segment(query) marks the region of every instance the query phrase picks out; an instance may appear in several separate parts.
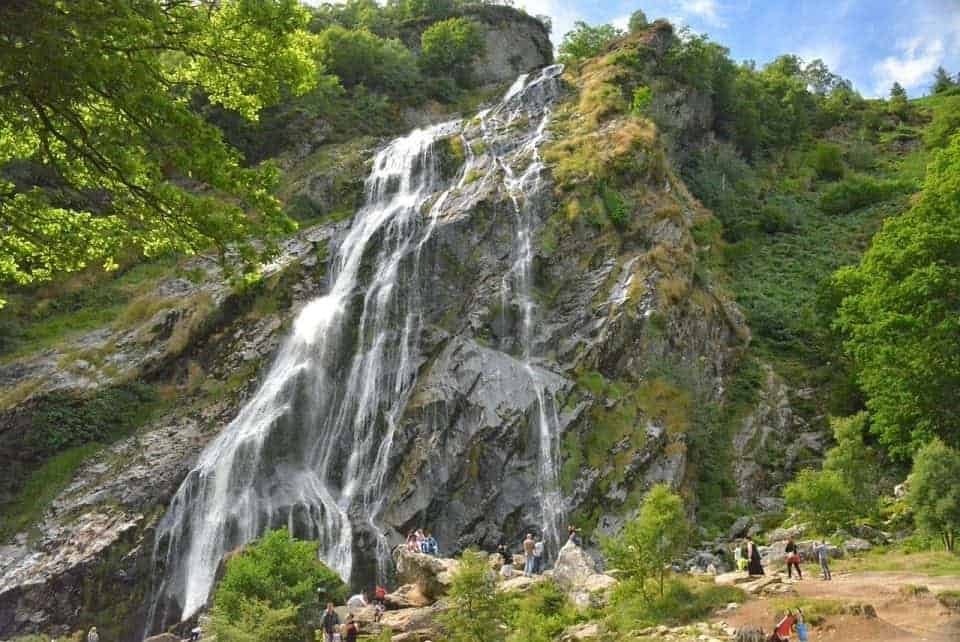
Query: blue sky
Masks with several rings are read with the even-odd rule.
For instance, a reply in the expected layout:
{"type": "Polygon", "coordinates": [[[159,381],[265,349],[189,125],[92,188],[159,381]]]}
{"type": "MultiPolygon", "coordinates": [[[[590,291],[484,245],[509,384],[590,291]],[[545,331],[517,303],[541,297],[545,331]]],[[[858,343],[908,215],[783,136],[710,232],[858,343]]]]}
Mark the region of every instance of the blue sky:
{"type": "Polygon", "coordinates": [[[650,20],[664,16],[676,25],[684,24],[729,48],[735,61],[750,59],[762,64],[783,53],[794,53],[807,60],[822,58],[834,72],[851,80],[858,91],[867,96],[886,95],[893,81],[899,81],[912,97],[928,93],[933,71],[941,64],[953,75],[960,71],[960,0],[656,0],[648,1],[606,0],[515,0],[515,5],[526,9],[529,13],[550,15],[553,21],[553,40],[556,45],[577,19],[593,24],[609,22],[625,27],[630,12],[640,7],[650,20]]]}

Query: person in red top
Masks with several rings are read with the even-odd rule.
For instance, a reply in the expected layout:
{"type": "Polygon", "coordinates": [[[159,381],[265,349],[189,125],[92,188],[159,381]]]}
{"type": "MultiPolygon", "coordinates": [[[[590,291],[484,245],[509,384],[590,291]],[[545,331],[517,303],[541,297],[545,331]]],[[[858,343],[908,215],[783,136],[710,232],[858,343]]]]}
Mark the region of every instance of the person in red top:
{"type": "Polygon", "coordinates": [[[784,617],[777,625],[774,632],[777,640],[784,641],[788,641],[790,637],[796,618],[793,614],[788,611],[784,617]]]}
{"type": "Polygon", "coordinates": [[[374,595],[375,621],[379,622],[386,608],[385,602],[386,592],[385,588],[379,585],[376,585],[374,595]]]}

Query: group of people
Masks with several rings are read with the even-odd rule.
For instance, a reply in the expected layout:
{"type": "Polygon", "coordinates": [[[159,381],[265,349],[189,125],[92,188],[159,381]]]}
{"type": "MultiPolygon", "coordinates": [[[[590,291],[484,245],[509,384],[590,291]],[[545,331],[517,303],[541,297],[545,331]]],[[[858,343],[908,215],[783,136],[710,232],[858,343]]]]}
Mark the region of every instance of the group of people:
{"type": "Polygon", "coordinates": [[[410,531],[407,536],[405,544],[408,550],[434,556],[439,556],[439,547],[437,541],[430,532],[422,529],[418,529],[415,531],[410,531]]]}
{"type": "Polygon", "coordinates": [[[356,642],[359,631],[354,615],[350,613],[346,616],[346,620],[341,627],[340,618],[336,611],[332,602],[328,602],[326,609],[321,619],[321,628],[324,634],[324,642],[356,642]]]}
{"type": "MultiPolygon", "coordinates": [[[[734,559],[737,570],[742,571],[746,570],[750,575],[764,575],[761,556],[758,547],[754,542],[751,536],[747,536],[745,540],[734,549],[734,559]]],[[[800,549],[793,537],[789,537],[785,549],[788,578],[792,578],[795,569],[798,579],[802,580],[801,559],[800,549]]],[[[829,566],[829,549],[825,541],[821,540],[814,543],[813,552],[821,568],[823,580],[833,580],[829,566]]]]}

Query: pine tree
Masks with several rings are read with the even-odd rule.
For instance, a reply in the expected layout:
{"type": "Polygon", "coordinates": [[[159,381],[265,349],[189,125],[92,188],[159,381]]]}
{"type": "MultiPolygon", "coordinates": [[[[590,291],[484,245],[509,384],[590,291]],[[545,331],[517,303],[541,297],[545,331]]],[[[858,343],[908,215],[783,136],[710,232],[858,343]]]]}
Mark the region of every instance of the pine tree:
{"type": "Polygon", "coordinates": [[[932,86],[932,93],[937,94],[942,93],[956,86],[950,75],[941,65],[934,73],[934,82],[932,86]]]}

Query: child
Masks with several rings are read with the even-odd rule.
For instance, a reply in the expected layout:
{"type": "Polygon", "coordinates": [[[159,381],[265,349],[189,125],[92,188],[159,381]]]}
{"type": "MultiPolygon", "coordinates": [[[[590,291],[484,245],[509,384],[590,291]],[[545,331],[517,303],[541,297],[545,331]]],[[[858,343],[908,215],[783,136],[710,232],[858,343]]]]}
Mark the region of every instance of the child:
{"type": "Polygon", "coordinates": [[[802,610],[798,608],[797,610],[795,628],[797,632],[799,642],[808,642],[808,630],[803,618],[802,610]]]}

